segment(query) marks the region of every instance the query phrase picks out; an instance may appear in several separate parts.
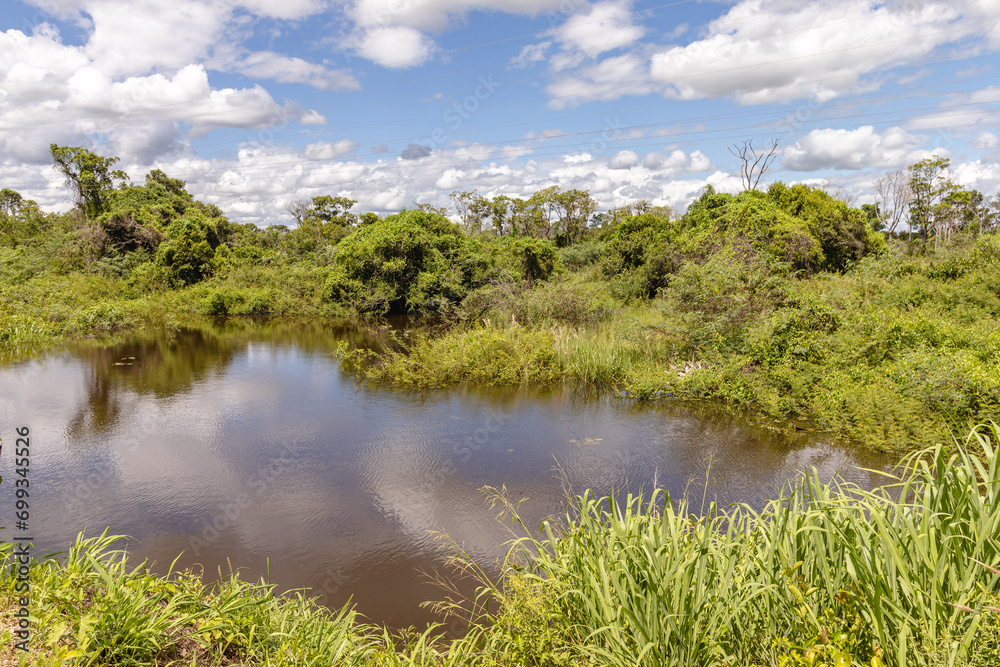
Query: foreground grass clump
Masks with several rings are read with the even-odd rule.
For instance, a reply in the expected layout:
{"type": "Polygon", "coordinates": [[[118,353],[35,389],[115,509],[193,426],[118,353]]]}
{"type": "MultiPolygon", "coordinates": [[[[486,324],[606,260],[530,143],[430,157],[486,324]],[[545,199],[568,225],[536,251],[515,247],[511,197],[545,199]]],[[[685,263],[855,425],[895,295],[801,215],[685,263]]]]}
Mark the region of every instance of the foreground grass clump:
{"type": "MultiPolygon", "coordinates": [[[[908,457],[887,486],[873,491],[822,481],[812,471],[759,511],[746,506],[693,508],[658,491],[651,498],[597,499],[586,493],[573,499],[561,526],[545,522],[539,535],[527,533],[512,544],[500,584],[489,580],[478,565],[458,549],[453,562],[481,577],[484,584],[471,611],[451,602],[438,606],[480,620],[464,638],[447,641],[433,629],[396,634],[360,622],[353,611],[316,608],[303,594],[276,596],[270,586],[230,579],[208,586],[188,571],[155,577],[143,564],[132,568],[112,537],[79,538],[64,559],[36,563],[31,574],[34,645],[30,665],[520,665],[650,665],[805,667],[823,665],[986,667],[1000,662],[1000,429],[996,424],[974,430],[963,446],[939,446],[908,457]]],[[[10,569],[0,582],[0,604],[8,611],[15,607],[15,575],[10,569]]],[[[2,657],[15,659],[9,614],[0,637],[2,657]]],[[[494,492],[523,529],[516,507],[494,492]]]]}
{"type": "Polygon", "coordinates": [[[1000,432],[995,425],[975,431],[963,447],[938,447],[907,457],[893,483],[874,491],[821,482],[815,472],[805,475],[782,496],[757,511],[743,505],[726,509],[710,506],[699,516],[686,501],[675,503],[659,492],[648,500],[630,496],[624,502],[585,494],[575,499],[560,530],[544,525],[543,536],[520,541],[522,564],[508,575],[518,582],[499,595],[502,610],[493,630],[525,649],[524,664],[576,664],[589,657],[604,665],[1000,665],[1000,463],[996,449],[1000,432]],[[530,650],[542,649],[553,659],[549,663],[533,661],[530,650]]]}

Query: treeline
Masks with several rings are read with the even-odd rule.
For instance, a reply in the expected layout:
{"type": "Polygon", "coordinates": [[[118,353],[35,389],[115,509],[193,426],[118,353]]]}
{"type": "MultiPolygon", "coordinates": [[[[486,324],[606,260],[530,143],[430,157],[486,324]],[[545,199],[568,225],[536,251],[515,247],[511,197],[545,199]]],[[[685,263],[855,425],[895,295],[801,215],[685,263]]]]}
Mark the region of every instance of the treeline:
{"type": "MultiPolygon", "coordinates": [[[[124,277],[148,290],[180,288],[246,264],[307,264],[325,269],[323,297],[362,313],[445,314],[477,290],[506,280],[530,285],[547,278],[566,264],[575,267],[601,259],[603,272],[621,298],[651,297],[687,259],[702,257],[721,251],[762,253],[770,261],[785,262],[789,270],[807,273],[839,269],[886,244],[873,230],[882,209],[856,210],[812,187],[775,184],[766,192],[747,191],[736,196],[717,193],[709,186],[684,216],[643,201],[597,214],[597,203],[587,192],[548,187],[525,199],[502,195],[490,198],[467,190],[451,194],[461,224],[452,224],[441,210],[425,204],[383,219],[374,213],[354,213],[355,200],[323,195],[287,205],[295,226],[275,225],[265,228],[230,222],[218,207],[195,200],[182,182],[154,169],[139,186],[113,167],[119,159],[103,157],[83,148],[50,146],[55,167],[62,173],[77,205],[68,216],[44,215],[35,203],[8,189],[0,192],[0,243],[8,247],[38,245],[43,237],[57,272],[79,271],[124,277]]],[[[220,296],[207,305],[208,312],[223,313],[232,310],[220,296]]],[[[978,220],[980,230],[995,226],[978,220]]]]}
{"type": "Polygon", "coordinates": [[[981,200],[975,193],[937,179],[942,160],[915,164],[906,186],[919,194],[926,174],[936,195],[906,203],[907,230],[879,230],[881,205],[856,208],[817,188],[779,183],[730,195],[707,188],[683,215],[642,202],[599,214],[587,193],[547,188],[526,199],[455,193],[459,224],[427,204],[386,217],[354,211],[354,200],[326,195],[288,206],[295,226],[235,225],[216,207],[193,199],[183,182],[154,169],[139,186],[114,170],[115,161],[82,149],[52,146],[53,157],[75,196],[76,208],[65,215],[48,214],[10,189],[0,192],[0,355],[24,357],[60,338],[110,335],[205,315],[264,315],[327,321],[404,314],[434,319],[434,335],[412,331],[405,352],[386,351],[373,361],[364,351],[344,353],[346,365],[379,382],[422,385],[574,382],[618,390],[639,398],[667,397],[720,400],[776,424],[826,429],[872,447],[907,449],[995,417],[1000,407],[1000,247],[994,201],[969,209],[963,202],[981,200]]]}
{"type": "Polygon", "coordinates": [[[936,156],[913,163],[908,169],[887,172],[872,181],[877,203],[861,206],[869,215],[875,229],[903,238],[912,243],[915,233],[924,246],[933,239],[935,248],[950,241],[954,235],[966,232],[978,234],[996,230],[1000,225],[1000,193],[990,197],[975,189],[969,189],[951,178],[950,159],[936,156]]]}

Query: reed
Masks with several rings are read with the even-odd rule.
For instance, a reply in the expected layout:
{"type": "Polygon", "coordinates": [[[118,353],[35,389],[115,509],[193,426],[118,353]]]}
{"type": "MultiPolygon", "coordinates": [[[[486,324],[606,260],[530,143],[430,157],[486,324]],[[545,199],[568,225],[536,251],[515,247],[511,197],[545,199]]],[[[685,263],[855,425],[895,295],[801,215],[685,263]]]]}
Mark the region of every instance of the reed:
{"type": "MultiPolygon", "coordinates": [[[[672,665],[696,667],[751,666],[985,667],[1000,664],[1000,425],[977,426],[964,442],[930,448],[908,456],[882,486],[871,491],[840,482],[824,482],[813,469],[760,509],[672,499],[665,493],[596,498],[588,491],[574,498],[561,520],[544,523],[538,534],[528,530],[502,491],[491,490],[492,501],[503,503],[520,529],[503,564],[503,581],[491,582],[482,568],[456,546],[453,563],[482,581],[467,636],[448,641],[437,627],[396,633],[361,622],[349,607],[331,611],[316,606],[302,591],[276,596],[271,585],[241,581],[236,574],[210,586],[192,572],[170,569],[164,577],[150,574],[146,563],[132,566],[112,535],[77,540],[64,557],[36,562],[32,572],[33,625],[37,632],[31,665],[289,665],[466,666],[672,665]]],[[[0,606],[9,610],[15,603],[15,572],[10,569],[0,581],[0,606]]],[[[0,629],[0,660],[16,660],[10,629],[0,629]]],[[[461,605],[443,603],[436,608],[456,613],[461,605]]]]}
{"type": "MultiPolygon", "coordinates": [[[[887,484],[870,492],[845,483],[824,483],[813,470],[760,510],[743,505],[693,512],[688,500],[674,501],[664,492],[618,499],[576,496],[559,529],[545,523],[541,535],[517,542],[524,555],[522,568],[509,571],[546,590],[554,606],[551,617],[564,619],[564,647],[582,659],[595,655],[607,665],[919,665],[996,664],[997,595],[1000,591],[1000,473],[996,450],[1000,429],[994,424],[976,429],[964,444],[925,450],[908,457],[887,484]],[[990,624],[992,635],[982,633],[983,623],[990,624]]],[[[512,598],[500,616],[517,613],[518,601],[512,598]]]]}

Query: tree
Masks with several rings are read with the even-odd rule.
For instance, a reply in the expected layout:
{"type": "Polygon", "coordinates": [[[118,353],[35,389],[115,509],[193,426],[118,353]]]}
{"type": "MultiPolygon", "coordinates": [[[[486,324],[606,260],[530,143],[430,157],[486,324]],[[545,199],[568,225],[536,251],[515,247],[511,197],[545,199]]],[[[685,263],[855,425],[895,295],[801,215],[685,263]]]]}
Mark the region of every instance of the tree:
{"type": "Polygon", "coordinates": [[[984,219],[988,216],[988,206],[985,196],[977,190],[957,189],[956,185],[956,189],[946,194],[942,200],[941,213],[944,220],[944,229],[943,234],[945,243],[950,241],[952,233],[956,230],[977,230],[979,235],[982,235],[984,219]]]}
{"type": "Polygon", "coordinates": [[[5,188],[0,191],[0,213],[6,217],[13,218],[20,210],[24,201],[22,196],[17,191],[5,188]]]}
{"type": "Polygon", "coordinates": [[[300,225],[307,215],[311,205],[310,201],[300,200],[288,202],[283,206],[295,220],[296,225],[300,225]]]}
{"type": "Polygon", "coordinates": [[[557,191],[553,196],[559,218],[558,226],[565,237],[565,245],[570,245],[581,238],[586,227],[597,206],[597,201],[593,199],[587,191],[575,189],[566,191],[557,191]]]}
{"type": "Polygon", "coordinates": [[[355,222],[355,216],[348,211],[358,202],[351,199],[339,196],[335,197],[325,195],[313,197],[305,219],[311,219],[322,225],[329,224],[340,226],[347,226],[355,222]]]}
{"type": "Polygon", "coordinates": [[[927,240],[929,234],[934,233],[936,245],[944,231],[948,220],[950,204],[946,202],[948,197],[958,190],[958,186],[949,179],[950,160],[936,155],[911,165],[908,170],[910,188],[912,195],[910,207],[910,229],[917,228],[923,240],[927,240]]]}
{"type": "Polygon", "coordinates": [[[462,221],[462,225],[470,234],[477,234],[482,232],[484,223],[493,215],[493,208],[489,200],[473,191],[460,191],[452,192],[450,196],[462,221]]]}
{"type": "Polygon", "coordinates": [[[988,200],[985,205],[983,214],[984,226],[984,231],[988,232],[1000,229],[1000,192],[988,200]]]}
{"type": "Polygon", "coordinates": [[[900,169],[883,174],[872,182],[877,196],[877,207],[876,212],[878,221],[883,229],[891,236],[895,231],[901,221],[907,217],[913,197],[908,174],[900,169]]]}
{"type": "Polygon", "coordinates": [[[116,157],[104,157],[81,147],[63,147],[53,143],[50,147],[50,153],[55,163],[55,168],[62,172],[66,179],[66,185],[73,189],[75,203],[84,213],[87,219],[95,219],[105,211],[111,191],[128,180],[124,171],[110,169],[120,160],[116,157]]]}
{"type": "Polygon", "coordinates": [[[301,201],[286,204],[286,209],[296,218],[297,226],[286,235],[286,249],[299,256],[319,250],[324,245],[334,245],[348,233],[347,228],[356,223],[358,218],[348,210],[355,205],[357,201],[343,197],[324,196],[313,197],[309,203],[301,201]]]}
{"type": "Polygon", "coordinates": [[[534,193],[527,201],[522,222],[522,229],[530,236],[553,239],[558,231],[557,221],[559,205],[557,199],[561,191],[558,186],[550,186],[534,193]]]}
{"type": "Polygon", "coordinates": [[[167,230],[168,240],[159,245],[156,257],[156,263],[164,268],[173,283],[181,286],[198,282],[209,275],[212,269],[211,264],[215,252],[210,243],[205,230],[212,224],[201,212],[193,211],[182,218],[171,223],[167,230]]]}
{"type": "Polygon", "coordinates": [[[756,190],[758,184],[763,175],[777,157],[776,152],[778,144],[778,139],[772,139],[770,150],[766,153],[757,151],[752,145],[752,139],[744,140],[742,145],[734,145],[729,148],[730,152],[741,161],[740,175],[744,190],[756,190]]]}

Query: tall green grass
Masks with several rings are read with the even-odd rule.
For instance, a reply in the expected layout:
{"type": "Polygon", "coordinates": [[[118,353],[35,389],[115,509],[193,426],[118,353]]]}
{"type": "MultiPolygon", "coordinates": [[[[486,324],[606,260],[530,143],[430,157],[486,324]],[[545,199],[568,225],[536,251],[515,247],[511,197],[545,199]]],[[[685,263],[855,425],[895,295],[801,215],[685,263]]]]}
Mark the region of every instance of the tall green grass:
{"type": "MultiPolygon", "coordinates": [[[[886,485],[870,492],[847,484],[822,482],[813,470],[759,511],[744,505],[694,512],[687,500],[675,502],[659,491],[647,500],[633,495],[622,501],[583,494],[575,499],[560,530],[547,523],[539,537],[525,536],[516,546],[524,552],[523,566],[511,572],[537,587],[551,606],[547,620],[560,619],[561,650],[608,665],[1000,665],[996,632],[1000,626],[1000,464],[996,450],[1000,432],[996,425],[977,429],[963,446],[937,447],[909,456],[886,485]]],[[[518,616],[519,600],[510,598],[500,616],[518,616]]]]}
{"type": "MultiPolygon", "coordinates": [[[[500,583],[488,579],[483,568],[457,548],[453,563],[483,580],[473,609],[446,602],[437,608],[471,615],[473,624],[467,636],[447,642],[436,627],[395,633],[362,622],[349,607],[332,611],[316,607],[302,592],[277,596],[267,584],[242,582],[236,575],[209,586],[188,570],[155,577],[144,564],[131,565],[113,537],[79,538],[64,558],[37,562],[32,572],[32,622],[37,634],[28,665],[438,665],[529,666],[598,665],[721,667],[750,666],[987,667],[1000,662],[1000,425],[979,426],[965,442],[931,448],[907,457],[883,487],[870,491],[847,484],[823,481],[812,470],[760,509],[678,501],[657,490],[651,497],[596,498],[588,492],[574,498],[562,520],[544,523],[539,534],[527,530],[512,503],[493,489],[493,500],[503,502],[525,533],[511,544],[500,583]]],[[[0,606],[7,611],[16,605],[14,569],[0,580],[0,606]]],[[[16,660],[10,630],[0,631],[0,660],[16,660]]]]}

